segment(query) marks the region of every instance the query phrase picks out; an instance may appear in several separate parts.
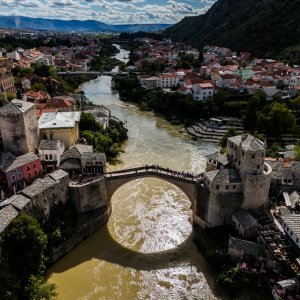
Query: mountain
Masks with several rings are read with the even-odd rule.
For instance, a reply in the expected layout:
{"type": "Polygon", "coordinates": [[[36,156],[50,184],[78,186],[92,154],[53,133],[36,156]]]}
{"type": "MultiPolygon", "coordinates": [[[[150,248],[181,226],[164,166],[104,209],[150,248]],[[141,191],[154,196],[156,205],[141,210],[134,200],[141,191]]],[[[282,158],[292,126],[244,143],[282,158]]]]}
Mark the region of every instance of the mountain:
{"type": "Polygon", "coordinates": [[[300,60],[300,0],[218,0],[205,14],[194,17],[186,17],[181,21],[175,25],[167,29],[166,33],[170,35],[174,40],[191,43],[193,45],[199,47],[206,45],[216,45],[228,47],[234,50],[241,51],[247,50],[258,56],[268,57],[274,57],[282,55],[286,49],[294,54],[299,55],[297,60],[300,60]]]}
{"type": "Polygon", "coordinates": [[[87,20],[83,21],[77,20],[62,20],[52,19],[34,18],[18,16],[0,16],[0,27],[11,28],[45,30],[58,31],[95,32],[127,32],[150,31],[156,31],[160,30],[165,29],[171,25],[165,24],[133,24],[115,25],[111,25],[101,22],[93,20],[87,20]]]}

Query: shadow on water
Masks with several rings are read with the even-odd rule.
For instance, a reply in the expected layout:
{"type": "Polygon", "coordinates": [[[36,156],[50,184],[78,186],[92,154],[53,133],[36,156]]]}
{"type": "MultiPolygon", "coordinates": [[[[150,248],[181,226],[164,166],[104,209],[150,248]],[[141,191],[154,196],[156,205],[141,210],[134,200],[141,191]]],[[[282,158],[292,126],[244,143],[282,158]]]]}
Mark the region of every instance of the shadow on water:
{"type": "Polygon", "coordinates": [[[118,243],[111,235],[108,229],[107,225],[105,225],[85,241],[80,244],[63,259],[53,266],[49,271],[49,273],[60,273],[77,266],[78,265],[93,259],[102,260],[128,268],[147,271],[154,270],[164,269],[182,264],[192,263],[188,255],[192,244],[193,234],[193,230],[185,241],[176,247],[168,250],[152,253],[142,253],[127,248],[118,243]]]}

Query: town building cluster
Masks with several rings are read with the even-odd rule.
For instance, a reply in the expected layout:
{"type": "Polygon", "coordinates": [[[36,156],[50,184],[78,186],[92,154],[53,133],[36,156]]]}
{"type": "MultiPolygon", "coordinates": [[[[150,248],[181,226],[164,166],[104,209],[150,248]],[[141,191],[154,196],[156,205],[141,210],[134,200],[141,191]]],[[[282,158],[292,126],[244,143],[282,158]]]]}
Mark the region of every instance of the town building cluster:
{"type": "Polygon", "coordinates": [[[138,71],[142,71],[151,64],[158,66],[154,74],[139,75],[139,82],[145,89],[158,87],[168,89],[173,86],[181,93],[191,95],[194,100],[199,101],[206,101],[213,98],[213,95],[221,89],[227,89],[232,91],[237,94],[253,94],[260,89],[267,94],[267,98],[271,99],[276,94],[283,98],[296,96],[300,91],[300,66],[291,67],[278,60],[253,58],[251,53],[247,52],[242,52],[238,53],[224,47],[210,46],[206,46],[200,51],[189,46],[179,43],[174,43],[169,40],[158,41],[150,38],[140,38],[136,40],[142,44],[135,50],[136,61],[134,63],[134,69],[138,71]],[[191,56],[193,60],[201,62],[201,66],[197,67],[193,66],[188,69],[183,69],[179,67],[187,56],[191,56]]]}

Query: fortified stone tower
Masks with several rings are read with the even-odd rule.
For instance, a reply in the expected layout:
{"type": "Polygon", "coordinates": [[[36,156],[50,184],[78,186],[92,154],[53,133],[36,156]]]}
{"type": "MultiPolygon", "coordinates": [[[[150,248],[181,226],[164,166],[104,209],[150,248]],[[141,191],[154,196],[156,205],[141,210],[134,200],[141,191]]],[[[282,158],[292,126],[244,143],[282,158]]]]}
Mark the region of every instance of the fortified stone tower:
{"type": "Polygon", "coordinates": [[[265,146],[263,142],[248,134],[246,134],[228,138],[227,145],[227,154],[230,158],[232,164],[239,172],[243,185],[243,193],[244,197],[243,204],[243,208],[248,209],[252,209],[257,208],[267,203],[269,194],[271,175],[271,167],[264,163],[265,153],[265,146]]]}
{"type": "Polygon", "coordinates": [[[38,146],[39,134],[38,129],[38,125],[35,113],[35,105],[31,103],[20,100],[15,99],[10,102],[4,106],[0,108],[0,122],[1,134],[3,142],[4,150],[6,152],[11,152],[17,156],[30,152],[35,152],[38,146]]]}

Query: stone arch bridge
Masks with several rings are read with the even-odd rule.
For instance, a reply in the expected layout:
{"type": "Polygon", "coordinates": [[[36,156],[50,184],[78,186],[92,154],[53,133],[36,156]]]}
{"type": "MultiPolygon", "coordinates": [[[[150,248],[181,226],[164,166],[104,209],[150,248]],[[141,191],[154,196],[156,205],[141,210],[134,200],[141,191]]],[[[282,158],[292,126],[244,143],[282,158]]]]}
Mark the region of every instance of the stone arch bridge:
{"type": "Polygon", "coordinates": [[[131,181],[137,179],[149,177],[156,178],[163,180],[172,184],[177,187],[187,196],[191,203],[191,207],[194,213],[196,212],[197,194],[197,184],[202,180],[202,176],[195,176],[191,174],[187,173],[174,171],[167,168],[163,168],[159,166],[145,166],[136,168],[126,169],[121,170],[107,173],[105,176],[106,180],[107,198],[110,200],[113,195],[118,188],[131,181]]]}

